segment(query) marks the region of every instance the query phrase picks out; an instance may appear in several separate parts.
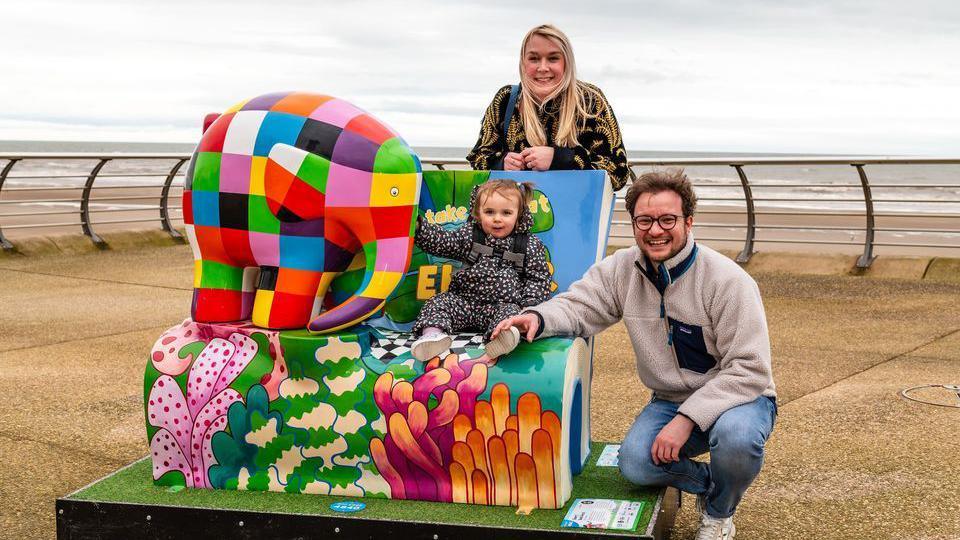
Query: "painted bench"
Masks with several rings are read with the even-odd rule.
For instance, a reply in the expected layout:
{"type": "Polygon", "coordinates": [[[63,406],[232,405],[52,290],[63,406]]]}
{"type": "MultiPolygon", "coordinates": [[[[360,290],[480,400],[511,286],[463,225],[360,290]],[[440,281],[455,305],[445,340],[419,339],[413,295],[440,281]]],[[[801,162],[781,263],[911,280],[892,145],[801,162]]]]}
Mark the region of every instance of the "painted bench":
{"type": "MultiPolygon", "coordinates": [[[[559,508],[569,499],[573,476],[581,470],[590,450],[589,414],[592,344],[579,338],[552,338],[525,343],[492,366],[475,362],[483,347],[478,335],[458,335],[451,351],[423,364],[409,356],[410,328],[424,300],[445,288],[459,263],[436,258],[414,249],[408,270],[379,312],[361,324],[330,334],[318,335],[302,330],[268,330],[249,323],[202,323],[189,319],[164,333],[154,345],[145,375],[145,413],[155,484],[202,488],[275,491],[518,506],[522,508],[559,508]]],[[[496,176],[536,182],[538,192],[531,205],[535,232],[549,249],[555,292],[564,290],[604,254],[614,198],[603,171],[558,171],[554,172],[495,172],[496,176]]],[[[419,211],[424,218],[450,227],[463,222],[471,188],[491,176],[483,171],[423,171],[419,211]]],[[[324,303],[337,306],[365,285],[366,267],[362,252],[332,281],[324,303]]]]}

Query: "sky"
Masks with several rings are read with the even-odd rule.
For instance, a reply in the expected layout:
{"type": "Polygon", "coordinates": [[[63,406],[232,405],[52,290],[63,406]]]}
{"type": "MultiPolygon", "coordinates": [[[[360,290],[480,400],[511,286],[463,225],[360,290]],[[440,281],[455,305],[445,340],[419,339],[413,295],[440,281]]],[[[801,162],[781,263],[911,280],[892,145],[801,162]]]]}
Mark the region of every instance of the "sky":
{"type": "Polygon", "coordinates": [[[550,22],[563,30],[573,43],[578,77],[602,88],[619,119],[627,150],[767,152],[960,156],[960,3],[954,0],[870,1],[659,0],[655,1],[602,0],[553,2],[483,0],[479,2],[275,0],[271,2],[154,0],[124,1],[5,0],[0,6],[0,140],[64,140],[197,142],[203,116],[260,94],[288,90],[310,91],[344,98],[390,125],[413,146],[471,147],[476,140],[482,115],[498,87],[517,81],[521,37],[533,26],[550,22]]]}

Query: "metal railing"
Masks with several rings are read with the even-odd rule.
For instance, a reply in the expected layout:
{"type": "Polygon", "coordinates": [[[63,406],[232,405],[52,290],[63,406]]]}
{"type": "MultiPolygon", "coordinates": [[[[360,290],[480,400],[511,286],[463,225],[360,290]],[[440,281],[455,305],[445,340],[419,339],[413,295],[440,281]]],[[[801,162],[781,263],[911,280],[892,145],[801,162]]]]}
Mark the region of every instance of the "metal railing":
{"type": "MultiPolygon", "coordinates": [[[[689,167],[722,166],[734,168],[739,179],[739,184],[712,184],[711,187],[739,187],[742,191],[747,224],[735,228],[744,228],[743,247],[735,260],[746,263],[755,251],[754,246],[759,241],[790,243],[824,243],[844,245],[859,245],[856,241],[830,240],[809,241],[784,239],[758,239],[757,230],[849,231],[863,230],[863,251],[856,264],[858,268],[868,268],[875,258],[874,251],[875,246],[889,246],[939,248],[960,248],[960,236],[952,243],[930,244],[895,242],[878,242],[875,237],[877,232],[917,233],[947,235],[960,235],[960,213],[925,213],[920,217],[953,219],[954,228],[907,228],[877,227],[877,217],[906,217],[902,214],[876,212],[875,203],[911,203],[960,205],[960,190],[953,197],[929,199],[903,198],[874,198],[872,188],[893,189],[960,189],[960,183],[893,183],[871,184],[865,166],[877,166],[908,165],[960,165],[960,159],[927,157],[906,158],[876,157],[796,158],[762,158],[629,159],[632,175],[635,167],[689,167]],[[751,183],[744,169],[750,166],[845,166],[854,167],[859,183],[751,183]],[[753,193],[754,188],[817,188],[841,191],[858,187],[862,193],[862,199],[825,199],[817,197],[756,197],[753,193]],[[824,217],[829,216],[864,217],[863,228],[815,224],[791,225],[779,224],[761,225],[756,222],[759,215],[824,217]],[[823,205],[830,202],[863,203],[864,212],[845,212],[830,210],[796,212],[780,211],[758,211],[755,204],[759,202],[811,202],[823,205]]],[[[728,224],[701,223],[697,227],[732,227],[728,224]]],[[[700,201],[722,201],[731,199],[697,196],[700,201]]],[[[725,238],[697,237],[706,240],[730,240],[725,238]]],[[[706,211],[706,215],[724,213],[719,211],[706,211]]]]}
{"type": "Polygon", "coordinates": [[[105,247],[106,243],[94,230],[94,224],[120,224],[159,221],[163,229],[175,238],[183,239],[174,226],[171,211],[182,210],[181,205],[169,205],[171,188],[182,189],[183,183],[174,184],[174,179],[182,175],[181,168],[190,158],[190,154],[176,153],[39,153],[0,153],[0,160],[7,161],[0,172],[0,210],[12,205],[27,206],[59,204],[76,206],[76,210],[32,212],[0,212],[0,245],[7,251],[15,248],[4,234],[3,230],[50,227],[80,226],[84,234],[99,247],[105,247]],[[156,172],[124,172],[102,173],[104,167],[111,163],[124,162],[128,163],[135,160],[163,164],[164,168],[156,172]],[[32,163],[45,163],[67,168],[69,173],[11,174],[15,167],[32,163]],[[79,215],[79,222],[54,222],[3,224],[4,218],[25,217],[79,215]],[[96,180],[104,178],[163,178],[158,184],[140,184],[96,185],[96,180]],[[151,218],[137,217],[93,221],[94,214],[121,212],[142,212],[156,210],[157,216],[151,218]],[[136,205],[131,208],[91,208],[91,201],[100,204],[122,201],[145,201],[158,199],[157,206],[136,205]],[[7,181],[45,181],[83,180],[82,185],[78,182],[52,186],[32,185],[4,188],[7,181]],[[160,194],[131,195],[107,194],[91,197],[97,191],[107,191],[136,189],[148,191],[159,187],[160,194]],[[81,175],[82,163],[93,162],[89,172],[81,175]],[[42,197],[44,192],[57,192],[61,197],[35,198],[30,197],[42,197]],[[66,197],[62,194],[80,191],[79,197],[66,197]],[[27,198],[20,198],[19,194],[29,194],[27,198]],[[12,198],[2,199],[3,195],[12,195],[12,198]]]}
{"type": "MultiPolygon", "coordinates": [[[[743,242],[736,261],[748,262],[758,242],[858,245],[864,246],[856,266],[866,269],[875,258],[874,247],[893,246],[960,249],[960,212],[923,212],[919,217],[941,219],[955,227],[879,227],[876,219],[909,217],[902,213],[877,212],[877,203],[912,203],[960,205],[960,183],[871,183],[865,167],[901,165],[960,165],[960,158],[884,158],[872,157],[800,158],[722,158],[630,159],[631,173],[657,167],[722,167],[736,173],[736,181],[697,184],[696,174],[691,174],[698,189],[737,189],[737,196],[697,196],[703,204],[698,215],[743,216],[745,223],[697,221],[697,228],[743,230],[742,238],[697,236],[702,240],[743,242]],[[858,182],[751,182],[747,170],[752,167],[793,167],[839,166],[852,168],[858,182]],[[754,191],[768,188],[829,190],[840,193],[857,190],[863,197],[842,199],[811,196],[768,197],[755,195],[754,191]],[[924,199],[910,198],[876,198],[873,189],[893,189],[958,190],[946,197],[924,199]],[[938,235],[956,241],[933,244],[877,241],[877,233],[938,235]],[[813,238],[765,238],[763,231],[824,232],[852,233],[850,240],[829,240],[813,238]],[[763,219],[782,219],[786,216],[827,219],[863,219],[862,225],[826,225],[820,222],[794,224],[759,221],[763,219]],[[770,204],[785,203],[815,203],[819,208],[801,211],[769,209],[770,204]],[[851,212],[829,207],[834,202],[862,204],[863,211],[851,212]],[[734,205],[732,209],[712,208],[719,205],[734,205]],[[852,240],[856,234],[863,234],[863,241],[852,240]]],[[[78,226],[95,244],[102,247],[105,243],[95,230],[95,226],[159,221],[162,228],[175,238],[183,239],[174,222],[182,222],[182,206],[169,203],[172,195],[177,201],[183,188],[184,165],[191,156],[185,153],[0,153],[0,245],[9,250],[14,248],[2,231],[29,228],[78,226]],[[79,222],[6,223],[9,218],[31,218],[77,214],[79,222]],[[75,206],[70,210],[35,212],[2,212],[8,206],[61,205],[75,206]],[[20,173],[32,163],[63,169],[69,163],[75,164],[68,174],[43,170],[34,174],[20,173]],[[157,205],[134,205],[128,208],[114,207],[118,201],[148,201],[157,199],[157,205]],[[128,217],[95,220],[94,216],[108,213],[125,213],[128,217]],[[24,181],[61,181],[56,185],[25,185],[24,181]],[[129,190],[147,191],[159,188],[159,193],[124,195],[129,190]],[[131,179],[156,178],[158,183],[138,184],[131,179]],[[128,183],[97,184],[98,179],[117,179],[128,183]],[[121,166],[141,161],[140,166],[125,172],[121,166]],[[7,181],[17,181],[24,185],[4,188],[7,181]],[[120,170],[104,172],[108,165],[121,165],[120,170]],[[62,193],[78,191],[80,196],[64,198],[62,193]],[[145,212],[156,212],[155,216],[143,217],[145,212]],[[43,199],[44,193],[57,194],[43,199]]],[[[423,157],[422,164],[442,170],[469,168],[465,159],[423,157]]],[[[611,238],[630,239],[633,234],[621,234],[615,230],[630,226],[629,220],[614,218],[611,238]]],[[[622,191],[617,199],[617,211],[623,215],[622,191]]]]}

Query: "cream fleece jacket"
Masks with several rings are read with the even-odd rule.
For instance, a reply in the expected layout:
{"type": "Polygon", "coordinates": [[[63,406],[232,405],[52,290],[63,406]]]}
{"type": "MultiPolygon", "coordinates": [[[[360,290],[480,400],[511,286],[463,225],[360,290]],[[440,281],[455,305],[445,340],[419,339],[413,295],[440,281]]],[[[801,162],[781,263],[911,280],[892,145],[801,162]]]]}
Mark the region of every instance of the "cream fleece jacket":
{"type": "Polygon", "coordinates": [[[681,404],[679,412],[690,418],[704,431],[710,428],[719,416],[728,409],[754,400],[761,395],[775,397],[767,324],[759,290],[754,280],[733,261],[709,248],[695,243],[689,234],[687,244],[681,252],[655,269],[650,266],[638,247],[620,250],[591,267],[583,278],[571,285],[570,289],[548,301],[526,310],[538,312],[544,321],[540,336],[565,335],[592,336],[623,319],[636,355],[639,378],[659,398],[681,404]],[[663,295],[653,281],[637,266],[642,265],[654,280],[660,275],[671,275],[670,279],[662,278],[663,295]]]}

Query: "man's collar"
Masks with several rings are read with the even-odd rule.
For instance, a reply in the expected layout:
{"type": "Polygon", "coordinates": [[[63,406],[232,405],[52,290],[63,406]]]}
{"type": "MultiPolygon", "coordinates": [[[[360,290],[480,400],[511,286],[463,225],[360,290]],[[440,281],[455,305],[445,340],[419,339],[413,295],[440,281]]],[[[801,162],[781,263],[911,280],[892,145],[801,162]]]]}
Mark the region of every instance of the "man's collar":
{"type": "Polygon", "coordinates": [[[637,267],[646,278],[654,284],[659,292],[663,294],[669,284],[680,278],[694,263],[698,250],[692,234],[688,233],[687,242],[683,249],[674,256],[667,260],[658,264],[654,267],[650,260],[641,252],[641,256],[634,262],[637,267]]]}
{"type": "Polygon", "coordinates": [[[640,258],[637,260],[649,270],[658,271],[661,264],[668,270],[672,270],[689,258],[695,247],[695,241],[692,232],[688,232],[686,238],[686,244],[677,254],[663,262],[653,265],[649,259],[640,250],[640,258]]]}

